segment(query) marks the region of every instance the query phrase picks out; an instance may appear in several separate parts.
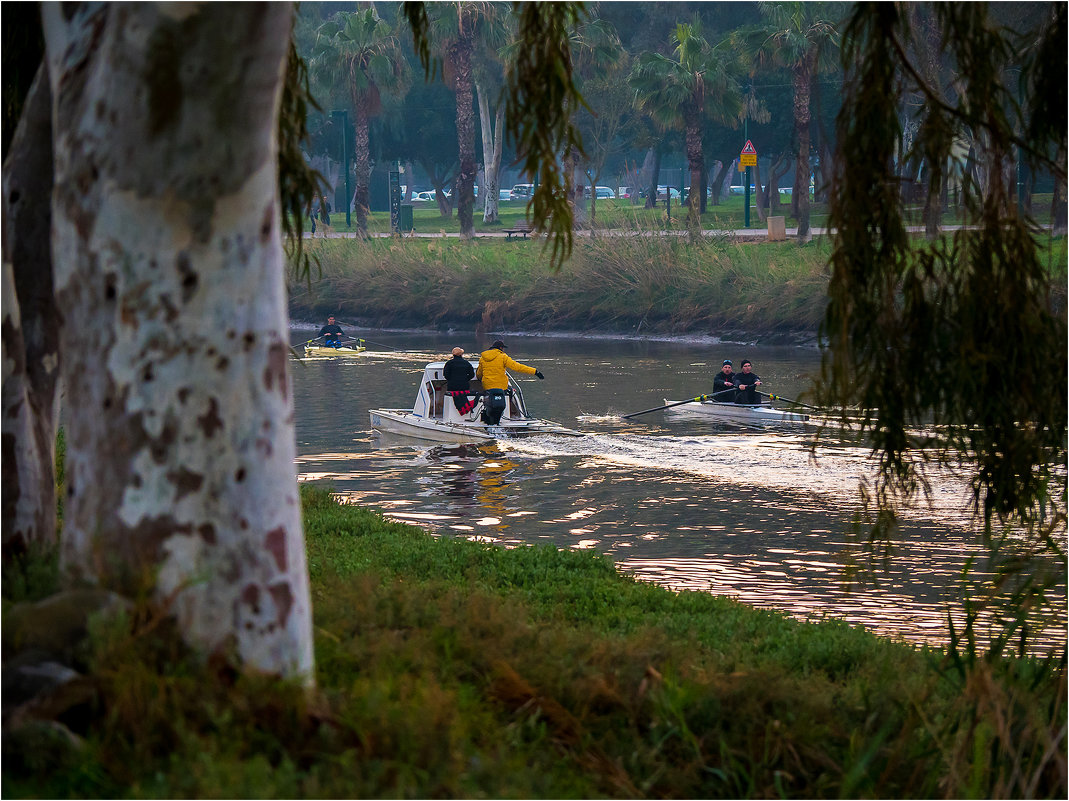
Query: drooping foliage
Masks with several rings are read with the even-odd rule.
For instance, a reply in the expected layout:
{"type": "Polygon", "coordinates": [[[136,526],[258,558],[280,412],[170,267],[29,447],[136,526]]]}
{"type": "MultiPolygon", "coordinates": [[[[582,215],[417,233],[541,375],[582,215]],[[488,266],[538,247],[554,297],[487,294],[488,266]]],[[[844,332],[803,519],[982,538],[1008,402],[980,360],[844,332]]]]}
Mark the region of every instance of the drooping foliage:
{"type": "Polygon", "coordinates": [[[821,330],[824,350],[821,403],[861,408],[863,430],[881,461],[875,496],[888,523],[896,500],[915,498],[925,492],[924,463],[931,460],[958,465],[969,481],[986,533],[995,525],[1017,521],[1030,527],[1040,547],[1063,553],[1051,532],[1064,523],[1064,476],[1058,474],[1066,459],[1067,365],[1065,308],[1054,308],[1049,272],[1038,254],[1037,240],[1045,235],[1015,203],[1013,169],[1019,153],[1032,168],[1048,170],[1064,185],[1066,8],[1052,3],[1050,23],[1027,44],[991,23],[984,4],[935,4],[943,50],[959,79],[951,87],[930,86],[911,57],[909,16],[899,4],[872,3],[857,6],[843,31],[843,63],[847,76],[838,127],[837,191],[832,195],[829,227],[835,230],[827,313],[821,330]],[[961,169],[964,226],[929,243],[910,238],[907,211],[893,167],[903,138],[898,99],[908,91],[924,95],[929,107],[905,158],[920,160],[933,176],[927,192],[938,193],[943,173],[954,165],[955,141],[967,136],[986,170],[961,169]],[[1023,117],[1016,86],[1017,70],[1023,87],[1061,86],[1061,91],[1030,95],[1031,123],[1023,117]],[[1058,59],[1027,57],[1027,49],[1060,54],[1058,59]]]}

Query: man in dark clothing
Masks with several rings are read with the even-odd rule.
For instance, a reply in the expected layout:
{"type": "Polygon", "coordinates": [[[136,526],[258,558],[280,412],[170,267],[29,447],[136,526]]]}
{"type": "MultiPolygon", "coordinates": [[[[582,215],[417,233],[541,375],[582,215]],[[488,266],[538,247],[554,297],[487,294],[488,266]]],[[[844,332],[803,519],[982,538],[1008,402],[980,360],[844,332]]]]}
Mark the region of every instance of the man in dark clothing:
{"type": "Polygon", "coordinates": [[[739,390],[735,400],[736,403],[752,405],[760,403],[756,386],[763,384],[758,375],[752,372],[752,366],[750,360],[747,359],[742,361],[742,372],[736,376],[736,384],[739,390]]]}
{"type": "Polygon", "coordinates": [[[330,315],[326,324],[321,329],[318,336],[324,338],[324,344],[328,347],[340,347],[341,343],[341,338],[344,334],[342,328],[335,323],[335,317],[330,315]]]}
{"type": "Polygon", "coordinates": [[[455,347],[452,351],[452,357],[444,366],[443,373],[447,381],[446,393],[451,396],[458,412],[462,415],[468,414],[475,406],[477,401],[475,396],[470,396],[470,382],[475,375],[475,371],[470,362],[463,357],[464,351],[461,347],[455,347]]]}
{"type": "Polygon", "coordinates": [[[736,376],[733,371],[731,360],[727,359],[723,363],[722,370],[714,377],[713,392],[712,397],[714,401],[725,402],[732,402],[734,399],[734,392],[737,388],[736,383],[736,376]]]}

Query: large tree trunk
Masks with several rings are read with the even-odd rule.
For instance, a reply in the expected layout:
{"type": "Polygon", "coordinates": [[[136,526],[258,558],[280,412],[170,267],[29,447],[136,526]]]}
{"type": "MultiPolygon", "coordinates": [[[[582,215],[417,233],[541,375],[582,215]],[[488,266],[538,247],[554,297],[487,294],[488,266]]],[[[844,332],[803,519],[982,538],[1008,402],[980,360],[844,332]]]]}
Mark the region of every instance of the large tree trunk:
{"type": "Polygon", "coordinates": [[[370,181],[370,151],[369,120],[367,106],[363,99],[354,96],[354,144],[355,178],[354,203],[357,223],[357,234],[362,237],[368,236],[368,216],[370,209],[369,185],[370,181]]]}
{"type": "Polygon", "coordinates": [[[473,81],[471,63],[473,44],[473,14],[466,10],[466,4],[460,3],[458,7],[459,36],[450,49],[455,78],[456,122],[459,151],[459,171],[456,182],[456,199],[461,239],[470,239],[474,236],[473,219],[474,195],[473,187],[476,170],[475,161],[473,97],[473,81]]]}
{"type": "Polygon", "coordinates": [[[58,401],[60,319],[54,300],[50,234],[51,226],[52,160],[51,96],[47,73],[42,66],[31,86],[3,168],[3,386],[2,463],[3,486],[2,549],[5,558],[36,546],[56,543],[56,510],[54,462],[58,401]]]}
{"type": "Polygon", "coordinates": [[[492,223],[498,221],[499,195],[500,182],[499,175],[502,152],[504,109],[504,105],[499,102],[493,122],[490,117],[488,100],[484,91],[476,82],[476,89],[480,114],[484,162],[483,169],[485,178],[483,188],[484,223],[492,223]]]}
{"type": "Polygon", "coordinates": [[[810,100],[812,68],[815,56],[810,53],[796,65],[793,77],[793,109],[797,147],[796,168],[792,204],[796,208],[797,224],[797,237],[800,243],[810,240],[809,163],[810,139],[810,100]]]}
{"type": "Polygon", "coordinates": [[[67,421],[67,482],[61,564],[67,576],[130,594],[147,588],[160,602],[167,601],[187,642],[261,672],[313,678],[311,608],[294,465],[295,448],[277,170],[277,116],[293,7],[288,4],[219,3],[182,5],[138,4],[42,5],[54,105],[56,189],[53,200],[56,295],[62,317],[63,380],[71,402],[67,421]]]}

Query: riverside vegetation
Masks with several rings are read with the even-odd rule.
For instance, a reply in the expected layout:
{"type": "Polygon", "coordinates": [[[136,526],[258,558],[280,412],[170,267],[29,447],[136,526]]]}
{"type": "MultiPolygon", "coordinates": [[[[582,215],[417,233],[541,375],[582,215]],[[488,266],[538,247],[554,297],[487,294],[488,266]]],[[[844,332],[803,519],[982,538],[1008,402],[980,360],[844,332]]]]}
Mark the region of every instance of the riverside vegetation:
{"type": "MultiPolygon", "coordinates": [[[[544,547],[505,548],[441,537],[335,500],[327,487],[305,486],[302,493],[316,632],[316,689],[234,674],[220,662],[203,662],[181,648],[160,611],[136,601],[123,613],[95,616],[72,662],[81,675],[67,686],[65,704],[50,696],[5,714],[3,789],[5,797],[920,797],[1066,797],[1064,735],[1066,720],[1064,661],[913,648],[834,621],[804,622],[696,592],[675,593],[619,575],[605,557],[544,547]]],[[[26,625],[57,588],[54,553],[10,564],[3,579],[5,680],[26,625]]]]}
{"type": "MultiPolygon", "coordinates": [[[[795,242],[736,241],[724,236],[663,236],[648,229],[630,228],[575,238],[572,256],[558,272],[551,271],[544,241],[486,238],[463,242],[455,238],[315,239],[306,242],[306,252],[318,262],[309,279],[293,278],[290,284],[290,312],[293,319],[320,320],[330,313],[371,326],[469,327],[481,330],[561,330],[640,334],[713,334],[723,337],[737,331],[760,335],[766,342],[812,339],[823,318],[828,280],[829,241],[821,237],[801,246],[795,242]]],[[[1045,239],[1045,251],[1052,278],[1053,302],[1064,312],[1066,304],[1066,238],[1045,239]]]]}

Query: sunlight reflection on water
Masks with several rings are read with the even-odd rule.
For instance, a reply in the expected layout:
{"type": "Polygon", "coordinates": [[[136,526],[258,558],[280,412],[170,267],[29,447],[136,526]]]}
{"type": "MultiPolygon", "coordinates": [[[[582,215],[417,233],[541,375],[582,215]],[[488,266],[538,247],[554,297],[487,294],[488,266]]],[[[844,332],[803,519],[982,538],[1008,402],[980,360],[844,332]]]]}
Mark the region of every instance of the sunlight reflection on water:
{"type": "MultiPolygon", "coordinates": [[[[748,430],[657,414],[628,422],[612,411],[653,407],[650,397],[689,397],[711,360],[686,358],[684,346],[656,347],[646,344],[523,341],[521,346],[548,376],[522,386],[534,412],[591,433],[583,438],[540,437],[488,445],[440,445],[370,433],[367,408],[408,405],[423,362],[434,356],[421,336],[421,355],[372,357],[356,367],[322,360],[293,371],[298,414],[298,471],[301,481],[328,479],[339,496],[436,532],[512,547],[536,544],[597,551],[610,556],[621,571],[672,589],[720,594],[802,619],[839,618],[883,634],[915,642],[946,643],[948,614],[961,621],[957,579],[968,558],[978,554],[967,508],[968,487],[951,473],[934,473],[933,504],[910,510],[895,548],[875,577],[864,584],[846,584],[844,570],[853,550],[849,524],[859,509],[858,484],[876,469],[866,449],[830,438],[810,453],[807,433],[799,430],[748,430]],[[638,355],[620,358],[631,347],[638,355]]],[[[801,386],[789,383],[813,368],[812,352],[748,348],[764,379],[797,398],[801,386]]],[[[1064,644],[1065,630],[1051,634],[1048,644],[1064,644]]],[[[442,337],[443,352],[456,340],[442,337]]]]}

